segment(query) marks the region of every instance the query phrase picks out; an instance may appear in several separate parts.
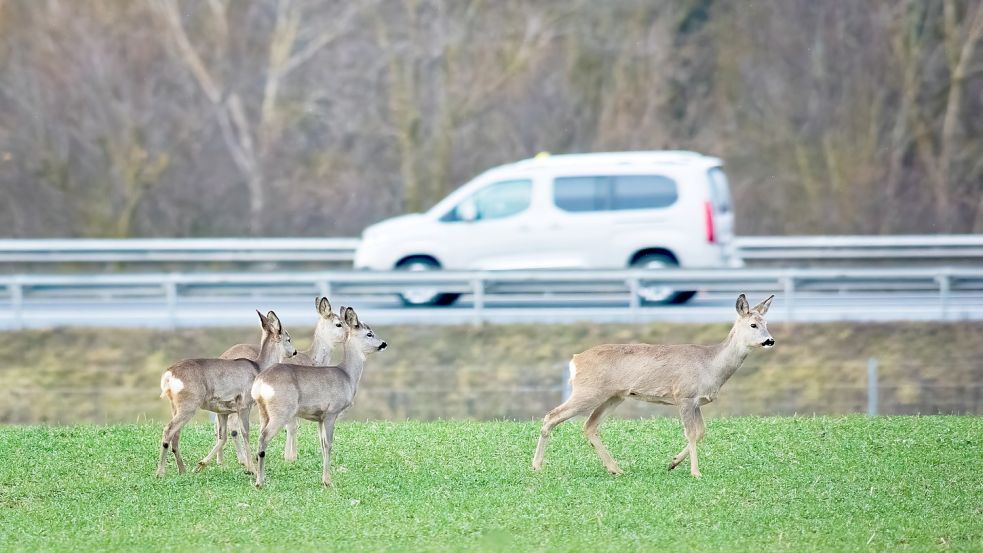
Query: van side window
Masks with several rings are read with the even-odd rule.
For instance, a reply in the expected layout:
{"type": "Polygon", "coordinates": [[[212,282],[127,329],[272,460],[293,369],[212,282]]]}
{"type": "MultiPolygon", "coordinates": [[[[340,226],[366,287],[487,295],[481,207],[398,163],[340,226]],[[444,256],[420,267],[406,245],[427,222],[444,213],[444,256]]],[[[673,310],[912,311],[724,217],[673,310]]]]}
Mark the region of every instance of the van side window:
{"type": "Polygon", "coordinates": [[[676,184],[673,180],[663,176],[653,175],[629,175],[613,177],[612,209],[617,210],[662,208],[667,207],[675,203],[678,197],[676,184]]]}
{"type": "Polygon", "coordinates": [[[567,212],[581,212],[661,208],[670,206],[678,200],[677,186],[674,180],[660,175],[619,175],[615,176],[560,177],[554,179],[554,202],[557,207],[567,212]]]}
{"type": "Polygon", "coordinates": [[[576,212],[603,211],[609,209],[610,189],[607,177],[598,177],[588,176],[586,177],[564,177],[556,178],[554,182],[554,204],[565,211],[576,212]]]}
{"type": "Polygon", "coordinates": [[[498,182],[484,187],[462,201],[440,219],[444,222],[486,220],[500,219],[521,213],[530,207],[532,195],[532,181],[524,179],[498,182]]]}
{"type": "Polygon", "coordinates": [[[723,213],[728,213],[731,209],[731,200],[728,181],[725,173],[718,167],[714,167],[708,171],[708,175],[712,200],[718,212],[723,213]]]}

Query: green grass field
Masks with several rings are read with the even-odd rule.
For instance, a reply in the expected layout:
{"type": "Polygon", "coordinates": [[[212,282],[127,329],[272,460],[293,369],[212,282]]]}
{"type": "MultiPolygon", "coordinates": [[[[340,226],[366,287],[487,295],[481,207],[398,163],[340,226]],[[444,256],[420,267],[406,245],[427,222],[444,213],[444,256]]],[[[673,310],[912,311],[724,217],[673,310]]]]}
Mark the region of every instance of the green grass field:
{"type": "MultiPolygon", "coordinates": [[[[0,427],[0,549],[30,551],[275,549],[328,550],[671,550],[730,551],[983,550],[983,417],[861,417],[840,418],[724,418],[708,420],[708,433],[699,450],[703,479],[692,479],[685,467],[667,473],[667,461],[683,444],[679,422],[671,419],[611,420],[601,429],[605,441],[626,472],[621,477],[608,476],[580,432],[580,421],[557,428],[541,474],[528,467],[538,433],[538,422],[341,423],[336,433],[333,468],[334,490],[320,487],[320,462],[313,424],[302,425],[299,462],[288,465],[281,459],[282,433],[271,450],[267,486],[260,491],[234,463],[178,476],[172,459],[164,479],[154,478],[160,425],[0,427]]],[[[190,466],[205,453],[212,437],[209,426],[195,423],[184,430],[182,451],[190,466]]]]}

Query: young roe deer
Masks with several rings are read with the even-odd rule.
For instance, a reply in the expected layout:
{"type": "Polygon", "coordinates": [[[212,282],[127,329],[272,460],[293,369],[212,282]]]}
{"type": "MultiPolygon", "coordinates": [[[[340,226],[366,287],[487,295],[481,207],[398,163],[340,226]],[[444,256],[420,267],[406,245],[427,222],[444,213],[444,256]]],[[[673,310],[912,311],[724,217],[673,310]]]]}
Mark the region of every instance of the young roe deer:
{"type": "MultiPolygon", "coordinates": [[[[333,312],[328,297],[317,297],[315,301],[315,307],[319,315],[315,328],[311,346],[306,352],[299,352],[290,360],[293,364],[313,366],[329,366],[333,349],[344,342],[346,334],[341,318],[333,312]]],[[[224,352],[219,358],[224,359],[244,358],[256,361],[259,355],[259,347],[252,344],[237,344],[224,352]]],[[[287,437],[283,457],[288,461],[297,461],[297,419],[292,419],[287,425],[287,437]]],[[[248,466],[248,460],[236,441],[236,452],[239,463],[248,466]]],[[[221,450],[216,462],[222,463],[221,450]]],[[[232,438],[236,439],[236,430],[232,430],[232,438]]],[[[230,419],[235,425],[235,414],[230,419]]],[[[218,430],[218,421],[216,421],[216,433],[218,430]]]]}
{"type": "Polygon", "coordinates": [[[600,440],[599,427],[605,414],[627,398],[677,406],[688,444],[672,460],[668,467],[671,471],[689,455],[691,472],[694,477],[700,477],[697,458],[696,445],[704,436],[705,428],[700,406],[715,400],[722,385],[737,371],[752,348],[769,348],[775,345],[764,318],[775,295],[750,308],[745,295],[741,293],[736,304],[738,316],[726,340],[722,343],[710,346],[688,345],[611,344],[596,346],[574,356],[569,363],[572,389],[569,399],[546,415],[532,463],[534,471],[541,468],[550,433],[559,424],[577,415],[590,414],[584,426],[585,434],[610,474],[621,474],[621,469],[600,440]]]}
{"type": "Polygon", "coordinates": [[[344,361],[339,366],[315,367],[280,363],[261,372],[252,385],[251,394],[259,409],[261,427],[258,445],[258,462],[255,485],[261,488],[265,479],[265,454],[269,442],[285,424],[296,417],[318,422],[322,459],[322,485],[331,486],[330,469],[330,455],[335,424],[339,415],[353,404],[367,355],[386,348],[386,342],[377,337],[368,325],[360,322],[353,308],[341,308],[347,334],[344,346],[344,361]]]}
{"type": "Polygon", "coordinates": [[[166,370],[161,377],[161,397],[170,400],[172,418],[163,431],[157,476],[164,476],[167,451],[172,450],[180,474],[185,472],[185,465],[179,451],[180,434],[183,427],[200,408],[218,413],[218,430],[214,447],[197,465],[196,472],[204,468],[223,448],[227,439],[228,414],[236,413],[241,423],[240,431],[247,462],[251,458],[248,439],[249,423],[249,413],[253,403],[250,392],[253,381],[261,369],[275,364],[297,353],[290,338],[277,317],[271,310],[266,318],[257,311],[263,331],[258,360],[254,362],[247,359],[191,359],[180,361],[166,370]]]}

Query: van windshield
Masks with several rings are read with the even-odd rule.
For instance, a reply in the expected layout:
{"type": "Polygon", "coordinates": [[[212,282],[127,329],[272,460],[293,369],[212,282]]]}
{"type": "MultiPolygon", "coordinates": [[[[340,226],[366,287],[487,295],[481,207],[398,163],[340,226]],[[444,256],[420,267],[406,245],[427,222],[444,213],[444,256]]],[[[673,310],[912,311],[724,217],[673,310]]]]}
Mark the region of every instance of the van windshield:
{"type": "Polygon", "coordinates": [[[530,206],[532,194],[532,181],[524,179],[493,183],[477,191],[457,204],[454,208],[447,212],[440,220],[446,222],[501,219],[523,212],[530,206]]]}

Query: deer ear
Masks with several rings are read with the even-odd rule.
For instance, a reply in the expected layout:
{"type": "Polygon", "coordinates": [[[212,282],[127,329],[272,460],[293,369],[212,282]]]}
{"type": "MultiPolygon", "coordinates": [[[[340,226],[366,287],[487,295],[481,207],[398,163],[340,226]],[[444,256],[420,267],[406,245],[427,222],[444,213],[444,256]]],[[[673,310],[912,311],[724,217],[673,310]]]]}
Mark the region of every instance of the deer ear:
{"type": "Polygon", "coordinates": [[[358,327],[359,321],[354,309],[347,306],[344,313],[344,321],[350,328],[354,328],[358,327]]]}
{"type": "Polygon", "coordinates": [[[276,314],[271,310],[267,315],[270,330],[278,334],[282,333],[282,325],[276,314]]]}
{"type": "Polygon", "coordinates": [[[330,316],[332,309],[329,300],[325,297],[320,297],[316,303],[318,312],[321,316],[326,318],[330,316]]]}
{"type": "Polygon", "coordinates": [[[749,315],[749,304],[745,295],[746,294],[741,293],[737,299],[736,306],[737,313],[741,316],[745,316],[749,315]]]}
{"type": "Polygon", "coordinates": [[[766,314],[770,307],[771,303],[775,296],[772,295],[754,307],[753,310],[760,314],[762,316],[766,314]]]}
{"type": "Polygon", "coordinates": [[[269,324],[268,320],[260,311],[256,310],[257,315],[258,315],[260,320],[261,326],[264,330],[268,328],[269,324]]]}

